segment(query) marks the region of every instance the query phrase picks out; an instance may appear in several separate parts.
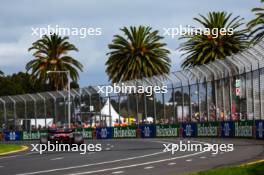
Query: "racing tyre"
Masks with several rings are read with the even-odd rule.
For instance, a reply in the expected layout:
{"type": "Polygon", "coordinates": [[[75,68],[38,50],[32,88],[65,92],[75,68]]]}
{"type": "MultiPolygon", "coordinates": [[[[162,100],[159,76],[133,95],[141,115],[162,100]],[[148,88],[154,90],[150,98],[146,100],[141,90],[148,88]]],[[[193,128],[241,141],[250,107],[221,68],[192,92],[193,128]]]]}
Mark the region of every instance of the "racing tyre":
{"type": "Polygon", "coordinates": [[[73,140],[74,144],[78,144],[79,145],[84,143],[84,141],[83,134],[77,133],[75,133],[74,136],[73,140]]]}
{"type": "Polygon", "coordinates": [[[48,137],[46,136],[41,136],[40,139],[40,144],[48,144],[48,137]]]}

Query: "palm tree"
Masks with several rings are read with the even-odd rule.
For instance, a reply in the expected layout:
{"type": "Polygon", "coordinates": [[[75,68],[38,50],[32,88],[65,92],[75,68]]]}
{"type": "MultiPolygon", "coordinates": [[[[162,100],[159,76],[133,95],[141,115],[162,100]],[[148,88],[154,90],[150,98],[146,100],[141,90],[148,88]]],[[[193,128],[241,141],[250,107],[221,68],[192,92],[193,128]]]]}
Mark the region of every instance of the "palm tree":
{"type": "Polygon", "coordinates": [[[181,56],[186,56],[182,64],[183,68],[193,67],[197,65],[200,65],[208,63],[217,59],[225,59],[225,57],[238,52],[244,49],[248,46],[247,35],[247,29],[238,30],[238,28],[243,25],[242,21],[243,19],[238,16],[231,18],[232,14],[228,14],[225,12],[210,12],[207,17],[200,15],[200,18],[194,18],[195,21],[201,24],[205,28],[200,33],[195,30],[188,34],[180,38],[186,40],[180,47],[180,51],[186,52],[181,56]]]}
{"type": "MultiPolygon", "coordinates": [[[[249,35],[251,38],[252,36],[251,42],[254,44],[258,42],[264,38],[264,8],[253,8],[252,11],[256,16],[256,18],[250,21],[247,25],[251,31],[249,35]]],[[[261,0],[262,4],[264,1],[264,0],[261,0]]]]}
{"type": "Polygon", "coordinates": [[[69,81],[66,74],[62,73],[60,75],[56,74],[47,74],[47,71],[70,71],[70,77],[75,83],[79,77],[78,70],[82,71],[82,64],[72,57],[67,55],[69,51],[78,51],[78,49],[72,44],[68,42],[69,37],[61,37],[56,34],[51,35],[45,35],[40,39],[33,43],[32,46],[28,49],[29,51],[34,50],[33,56],[36,58],[27,63],[26,67],[27,71],[31,70],[31,74],[38,80],[45,83],[49,82],[48,83],[57,90],[60,90],[66,87],[68,81],[69,81]]]}
{"type": "Polygon", "coordinates": [[[106,71],[108,75],[110,80],[114,83],[115,82],[126,81],[136,79],[140,79],[144,77],[149,77],[166,73],[170,72],[170,60],[168,57],[169,51],[163,47],[167,44],[159,42],[164,37],[159,36],[157,31],[150,31],[153,29],[150,27],[143,27],[145,26],[133,27],[132,26],[129,28],[125,27],[120,29],[124,34],[124,36],[114,35],[114,39],[112,41],[108,46],[111,51],[106,55],[110,55],[106,63],[106,71]]]}

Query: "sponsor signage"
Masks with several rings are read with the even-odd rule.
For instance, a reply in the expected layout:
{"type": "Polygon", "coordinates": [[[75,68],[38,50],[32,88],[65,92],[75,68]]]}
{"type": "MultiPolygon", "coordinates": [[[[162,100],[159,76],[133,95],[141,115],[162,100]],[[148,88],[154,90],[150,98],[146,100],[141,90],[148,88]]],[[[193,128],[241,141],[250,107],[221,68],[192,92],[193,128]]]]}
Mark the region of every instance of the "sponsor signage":
{"type": "Polygon", "coordinates": [[[234,137],[234,122],[228,121],[224,122],[221,122],[221,137],[234,137]]]}
{"type": "Polygon", "coordinates": [[[182,123],[183,132],[182,136],[185,137],[196,137],[197,135],[197,127],[196,123],[184,123],[183,125],[182,123]]]}
{"type": "Polygon", "coordinates": [[[14,141],[21,140],[21,132],[17,131],[11,131],[9,132],[4,132],[5,136],[5,140],[8,141],[14,141]]]}
{"type": "Polygon", "coordinates": [[[22,140],[35,140],[40,139],[40,136],[43,135],[47,135],[47,131],[23,131],[22,134],[22,140]]]}
{"type": "Polygon", "coordinates": [[[112,138],[112,128],[110,127],[106,127],[102,128],[96,128],[96,135],[97,139],[108,139],[112,138]]]}
{"type": "Polygon", "coordinates": [[[208,123],[197,123],[197,136],[200,137],[217,137],[218,135],[218,128],[219,126],[217,122],[210,122],[208,123]]]}
{"type": "Polygon", "coordinates": [[[139,127],[141,131],[141,138],[151,138],[155,137],[155,125],[143,125],[139,126],[139,127]]]}
{"type": "Polygon", "coordinates": [[[256,138],[259,139],[264,139],[264,121],[262,120],[257,120],[255,121],[256,127],[256,138]]]}
{"type": "Polygon", "coordinates": [[[235,128],[235,137],[253,137],[253,121],[237,121],[239,122],[234,122],[235,128]]]}
{"type": "Polygon", "coordinates": [[[178,131],[179,127],[179,125],[156,125],[156,137],[178,137],[179,135],[178,131]]]}
{"type": "Polygon", "coordinates": [[[126,127],[114,127],[113,130],[113,138],[136,138],[137,135],[136,134],[137,127],[135,126],[128,126],[126,127]]]}
{"type": "Polygon", "coordinates": [[[92,139],[93,137],[93,133],[94,129],[92,128],[79,128],[75,131],[80,132],[82,133],[84,138],[87,139],[92,139]]]}

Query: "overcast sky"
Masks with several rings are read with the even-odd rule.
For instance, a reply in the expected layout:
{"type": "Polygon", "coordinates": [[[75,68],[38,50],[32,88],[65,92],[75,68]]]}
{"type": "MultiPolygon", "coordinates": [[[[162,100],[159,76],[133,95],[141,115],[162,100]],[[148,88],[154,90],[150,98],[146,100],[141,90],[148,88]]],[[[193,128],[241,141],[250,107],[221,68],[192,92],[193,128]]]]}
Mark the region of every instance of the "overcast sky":
{"type": "MultiPolygon", "coordinates": [[[[33,58],[31,54],[27,50],[38,37],[32,34],[32,28],[52,26],[59,25],[59,27],[85,27],[102,28],[102,35],[98,36],[89,36],[83,39],[78,36],[70,36],[70,41],[79,48],[79,53],[70,53],[84,65],[84,69],[80,76],[80,86],[103,84],[108,83],[108,78],[105,72],[105,63],[107,59],[106,53],[109,51],[107,46],[111,41],[114,34],[121,34],[119,30],[122,26],[139,25],[148,25],[155,29],[159,30],[161,35],[165,32],[162,28],[166,28],[190,25],[198,26],[193,20],[199,13],[205,15],[210,11],[226,11],[245,18],[245,23],[254,17],[251,11],[252,7],[261,7],[259,0],[185,0],[181,1],[177,0],[163,0],[161,1],[147,0],[76,0],[72,1],[68,0],[21,0],[17,1],[1,0],[0,11],[0,70],[2,70],[7,74],[11,74],[20,71],[25,71],[25,64],[33,58]]],[[[180,53],[176,50],[179,44],[178,39],[173,39],[167,36],[163,41],[167,43],[167,47],[172,52],[170,56],[172,63],[171,71],[180,69],[179,65],[181,61],[180,53]]]]}

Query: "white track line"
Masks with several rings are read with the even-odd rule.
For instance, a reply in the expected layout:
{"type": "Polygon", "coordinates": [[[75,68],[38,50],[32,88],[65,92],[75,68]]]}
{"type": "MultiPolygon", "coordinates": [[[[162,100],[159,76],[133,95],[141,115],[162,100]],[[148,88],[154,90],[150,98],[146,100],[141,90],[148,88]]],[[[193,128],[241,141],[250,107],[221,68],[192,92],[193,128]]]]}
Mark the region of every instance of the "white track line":
{"type": "Polygon", "coordinates": [[[55,169],[46,170],[33,172],[17,174],[18,175],[31,175],[35,174],[46,173],[58,171],[65,170],[80,168],[82,168],[92,166],[101,165],[106,164],[119,162],[131,160],[142,158],[148,157],[161,154],[166,153],[164,152],[158,152],[154,153],[140,156],[132,157],[123,159],[119,159],[111,161],[102,162],[98,163],[89,164],[77,166],[68,167],[55,169]]]}
{"type": "Polygon", "coordinates": [[[149,166],[147,167],[143,168],[146,170],[154,168],[153,166],[149,166]]]}
{"type": "Polygon", "coordinates": [[[21,156],[23,155],[15,155],[13,156],[1,157],[0,156],[0,161],[1,159],[5,159],[12,158],[21,156]]]}
{"type": "MultiPolygon", "coordinates": [[[[68,175],[79,175],[90,174],[103,172],[116,170],[128,168],[137,167],[147,165],[158,163],[174,160],[182,158],[190,157],[196,155],[202,154],[203,153],[207,151],[203,151],[201,152],[195,153],[181,156],[177,157],[170,158],[166,159],[164,159],[148,162],[137,164],[128,165],[124,166],[117,167],[104,169],[91,171],[75,173],[67,174],[68,175]]],[[[23,175],[27,175],[29,174],[25,174],[23,175]]]]}
{"type": "Polygon", "coordinates": [[[121,174],[125,172],[123,171],[119,171],[115,172],[110,173],[112,174],[121,174]]]}
{"type": "Polygon", "coordinates": [[[64,158],[65,157],[56,157],[58,158],[49,159],[53,161],[56,160],[60,160],[64,158]]]}
{"type": "Polygon", "coordinates": [[[177,164],[173,162],[172,162],[167,164],[170,166],[177,164]]]}
{"type": "MultiPolygon", "coordinates": [[[[126,161],[131,160],[148,157],[165,153],[165,152],[161,151],[163,152],[158,152],[150,154],[139,156],[122,159],[119,159],[111,161],[102,162],[90,164],[75,166],[54,169],[39,171],[25,173],[15,174],[18,175],[31,175],[36,174],[53,172],[58,171],[74,169],[87,167],[99,165],[108,164],[113,163],[126,161]]],[[[157,163],[174,160],[177,159],[184,158],[192,156],[201,154],[207,151],[201,151],[203,152],[192,153],[194,154],[189,154],[177,157],[173,157],[173,158],[159,160],[150,162],[146,162],[144,163],[131,165],[118,167],[105,169],[101,170],[97,170],[88,172],[89,173],[85,172],[84,174],[89,174],[98,172],[102,172],[112,170],[116,170],[126,168],[135,167],[143,165],[147,165],[155,163],[157,163]]],[[[158,141],[151,141],[149,142],[166,143],[170,143],[172,142],[158,141]]],[[[201,143],[205,143],[210,144],[206,142],[192,141],[195,142],[201,143]]],[[[79,174],[81,173],[78,173],[75,175],[79,174]]]]}

